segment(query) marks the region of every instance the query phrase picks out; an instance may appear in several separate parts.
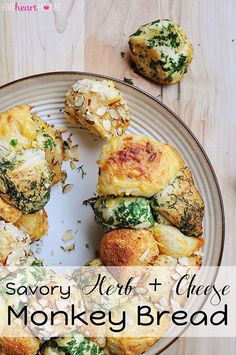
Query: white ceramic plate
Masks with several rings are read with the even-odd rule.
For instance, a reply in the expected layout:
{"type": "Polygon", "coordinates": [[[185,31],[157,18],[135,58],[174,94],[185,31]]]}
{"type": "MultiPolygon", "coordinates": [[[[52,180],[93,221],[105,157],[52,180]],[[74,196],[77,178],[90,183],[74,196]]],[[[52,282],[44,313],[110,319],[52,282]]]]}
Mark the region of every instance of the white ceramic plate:
{"type": "MultiPolygon", "coordinates": [[[[86,174],[82,180],[82,174],[75,170],[71,170],[68,163],[63,164],[68,175],[67,182],[74,185],[73,189],[66,194],[62,194],[62,188],[60,184],[53,188],[51,198],[46,208],[49,218],[49,232],[40,243],[34,244],[33,249],[39,252],[36,256],[44,259],[46,265],[81,265],[94,258],[102,233],[95,222],[91,208],[82,204],[83,200],[93,196],[96,191],[97,177],[98,171],[96,161],[104,143],[84,130],[74,127],[65,120],[63,112],[65,94],[71,84],[76,81],[83,78],[95,78],[100,79],[105,77],[88,73],[70,72],[56,72],[27,77],[0,87],[0,111],[4,111],[16,105],[27,104],[34,106],[33,111],[39,114],[41,118],[59,128],[66,126],[70,129],[68,133],[73,133],[72,139],[74,143],[79,145],[80,162],[78,166],[82,165],[86,174]],[[64,232],[69,229],[74,230],[76,249],[72,252],[66,253],[60,248],[71,244],[71,242],[63,243],[61,239],[64,232]],[[78,225],[78,220],[82,221],[78,225]]],[[[117,88],[121,90],[126,96],[131,112],[132,123],[127,133],[145,134],[155,139],[172,144],[178,149],[191,169],[197,186],[205,202],[206,212],[204,221],[205,251],[204,265],[219,265],[223,249],[224,233],[224,218],[222,201],[218,183],[211,165],[203,149],[190,131],[174,113],[153,97],[138,89],[115,79],[109,78],[116,81],[117,88]]],[[[164,348],[170,344],[170,339],[163,339],[155,345],[150,353],[160,352],[164,348]]]]}

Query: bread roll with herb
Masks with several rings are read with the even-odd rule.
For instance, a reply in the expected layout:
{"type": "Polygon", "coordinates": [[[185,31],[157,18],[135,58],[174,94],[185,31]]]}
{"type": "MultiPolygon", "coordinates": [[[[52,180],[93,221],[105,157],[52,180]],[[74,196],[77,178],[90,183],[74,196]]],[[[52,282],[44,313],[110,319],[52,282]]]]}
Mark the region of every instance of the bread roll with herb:
{"type": "Polygon", "coordinates": [[[39,148],[45,151],[45,156],[52,174],[52,184],[58,183],[61,179],[61,167],[64,156],[63,139],[62,141],[61,133],[52,126],[40,119],[40,117],[36,114],[31,112],[32,107],[29,105],[22,105],[9,109],[8,111],[0,113],[0,158],[3,158],[13,152],[18,153],[33,148],[39,148]]]}
{"type": "Polygon", "coordinates": [[[161,84],[173,84],[179,82],[182,78],[192,60],[193,54],[193,48],[184,31],[178,24],[166,19],[159,19],[157,20],[142,26],[134,33],[129,37],[129,44],[131,53],[131,57],[140,73],[156,81],[161,84]]]}
{"type": "Polygon", "coordinates": [[[69,334],[65,337],[58,338],[47,341],[43,346],[41,352],[42,355],[67,355],[71,354],[84,355],[101,355],[105,354],[101,348],[95,343],[86,338],[79,334],[74,333],[70,336],[69,334]]]}
{"type": "Polygon", "coordinates": [[[0,161],[0,195],[3,200],[25,213],[32,213],[38,211],[44,207],[50,198],[51,184],[51,173],[45,157],[45,153],[42,149],[38,149],[29,149],[18,153],[14,152],[11,153],[0,161]]]}
{"type": "Polygon", "coordinates": [[[160,213],[180,229],[181,232],[188,236],[195,237],[202,236],[203,232],[202,223],[205,209],[203,200],[195,186],[192,174],[189,168],[186,167],[181,169],[174,179],[162,190],[156,194],[152,199],[151,205],[153,210],[157,213],[160,213]]]}
{"type": "Polygon", "coordinates": [[[140,197],[121,197],[107,196],[107,197],[99,197],[94,206],[95,219],[101,226],[105,231],[121,228],[126,228],[141,229],[145,228],[147,229],[153,226],[154,222],[150,206],[150,202],[148,199],[140,197]]]}

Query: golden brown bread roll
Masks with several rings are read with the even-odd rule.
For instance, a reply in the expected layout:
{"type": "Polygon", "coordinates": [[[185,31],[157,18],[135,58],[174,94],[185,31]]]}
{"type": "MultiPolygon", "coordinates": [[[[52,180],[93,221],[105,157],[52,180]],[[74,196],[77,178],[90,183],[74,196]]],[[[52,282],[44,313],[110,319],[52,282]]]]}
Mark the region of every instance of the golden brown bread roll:
{"type": "Polygon", "coordinates": [[[170,145],[158,142],[144,135],[128,135],[120,137],[112,138],[109,143],[103,146],[103,150],[99,160],[99,174],[97,190],[99,195],[112,195],[119,196],[123,195],[142,196],[149,197],[161,190],[176,176],[180,169],[184,167],[184,162],[182,158],[175,148],[170,145]]]}
{"type": "Polygon", "coordinates": [[[47,123],[40,119],[38,115],[31,113],[32,106],[26,105],[22,105],[9,109],[8,111],[0,113],[0,158],[4,157],[10,153],[15,152],[20,152],[23,150],[34,148],[40,148],[44,150],[47,162],[53,175],[52,183],[54,184],[61,180],[61,166],[64,156],[63,145],[63,141],[61,137],[61,133],[47,123]]]}
{"type": "Polygon", "coordinates": [[[163,225],[156,223],[151,229],[157,242],[161,253],[171,256],[176,258],[187,257],[191,255],[196,251],[202,247],[205,241],[201,238],[186,236],[182,233],[175,227],[171,226],[163,225]]]}
{"type": "Polygon", "coordinates": [[[7,332],[1,334],[0,341],[0,355],[36,355],[40,347],[40,343],[39,339],[34,337],[27,328],[22,326],[14,325],[14,327],[6,328],[7,332]]]}
{"type": "Polygon", "coordinates": [[[118,230],[111,231],[104,235],[100,245],[100,251],[101,259],[105,265],[110,266],[138,266],[153,265],[158,257],[159,252],[158,245],[152,233],[148,230],[116,229],[118,230]]]}
{"type": "Polygon", "coordinates": [[[174,179],[161,191],[156,194],[152,199],[152,207],[158,214],[158,212],[168,219],[186,235],[196,237],[201,236],[203,232],[202,226],[202,222],[204,214],[204,202],[195,186],[191,171],[186,167],[181,169],[174,179]]]}
{"type": "Polygon", "coordinates": [[[22,212],[13,206],[12,206],[6,202],[0,197],[0,219],[2,219],[6,222],[10,222],[14,223],[15,222],[19,219],[22,214],[22,212]]]}
{"type": "Polygon", "coordinates": [[[29,235],[32,242],[35,241],[39,240],[47,233],[48,229],[48,217],[46,212],[45,209],[43,209],[35,213],[29,214],[22,214],[20,218],[14,223],[19,229],[23,231],[29,235]]]}

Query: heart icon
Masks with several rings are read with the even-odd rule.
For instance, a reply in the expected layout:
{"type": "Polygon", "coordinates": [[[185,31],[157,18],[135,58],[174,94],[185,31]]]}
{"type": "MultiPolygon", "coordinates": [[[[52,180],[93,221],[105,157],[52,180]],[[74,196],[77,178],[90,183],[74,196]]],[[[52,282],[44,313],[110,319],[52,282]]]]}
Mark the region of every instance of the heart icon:
{"type": "Polygon", "coordinates": [[[47,5],[45,5],[44,8],[44,10],[47,10],[45,11],[49,10],[49,6],[47,5]]]}

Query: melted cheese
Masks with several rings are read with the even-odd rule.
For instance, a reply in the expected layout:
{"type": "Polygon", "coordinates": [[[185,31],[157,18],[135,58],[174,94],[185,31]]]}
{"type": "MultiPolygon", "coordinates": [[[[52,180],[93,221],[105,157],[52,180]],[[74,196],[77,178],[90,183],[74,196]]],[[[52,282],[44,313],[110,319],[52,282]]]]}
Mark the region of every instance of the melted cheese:
{"type": "Polygon", "coordinates": [[[99,161],[100,172],[97,189],[99,195],[113,195],[120,196],[124,195],[143,196],[149,197],[154,195],[158,191],[162,190],[177,174],[180,169],[184,166],[184,162],[181,156],[172,146],[155,141],[143,135],[129,135],[127,136],[112,138],[108,144],[104,146],[99,161]]]}
{"type": "Polygon", "coordinates": [[[12,151],[19,151],[23,149],[28,149],[32,147],[32,142],[36,139],[37,131],[37,127],[35,123],[32,119],[30,111],[31,107],[27,105],[18,106],[6,112],[0,113],[0,158],[6,155],[12,151]]]}

